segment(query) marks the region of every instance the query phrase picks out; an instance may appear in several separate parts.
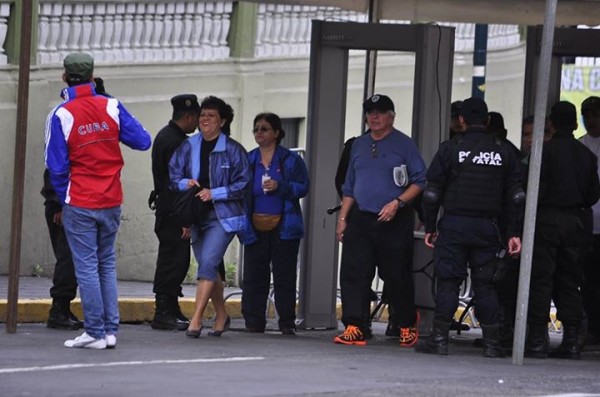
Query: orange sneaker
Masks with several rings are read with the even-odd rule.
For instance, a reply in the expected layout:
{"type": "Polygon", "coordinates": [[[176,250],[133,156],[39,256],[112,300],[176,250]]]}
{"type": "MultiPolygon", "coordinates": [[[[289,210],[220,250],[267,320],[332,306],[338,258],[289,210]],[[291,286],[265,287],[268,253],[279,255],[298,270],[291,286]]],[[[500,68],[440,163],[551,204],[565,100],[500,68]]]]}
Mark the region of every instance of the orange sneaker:
{"type": "Polygon", "coordinates": [[[417,343],[419,335],[418,331],[418,327],[420,320],[420,315],[418,311],[416,313],[416,320],[414,324],[410,327],[400,327],[400,347],[412,347],[417,343]]]}
{"type": "Polygon", "coordinates": [[[365,346],[367,343],[364,335],[362,331],[356,326],[352,325],[348,325],[342,334],[338,335],[334,338],[334,343],[349,345],[354,345],[365,346]]]}

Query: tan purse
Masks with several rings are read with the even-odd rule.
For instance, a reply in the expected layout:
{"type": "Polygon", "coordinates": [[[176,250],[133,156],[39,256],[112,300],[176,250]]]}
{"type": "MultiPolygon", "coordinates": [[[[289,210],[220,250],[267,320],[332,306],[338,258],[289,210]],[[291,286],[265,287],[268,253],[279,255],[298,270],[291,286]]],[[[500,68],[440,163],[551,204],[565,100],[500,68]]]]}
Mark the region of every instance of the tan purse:
{"type": "Polygon", "coordinates": [[[252,221],[254,228],[258,231],[262,232],[266,232],[274,230],[277,226],[281,218],[281,214],[266,214],[252,213],[252,221]]]}

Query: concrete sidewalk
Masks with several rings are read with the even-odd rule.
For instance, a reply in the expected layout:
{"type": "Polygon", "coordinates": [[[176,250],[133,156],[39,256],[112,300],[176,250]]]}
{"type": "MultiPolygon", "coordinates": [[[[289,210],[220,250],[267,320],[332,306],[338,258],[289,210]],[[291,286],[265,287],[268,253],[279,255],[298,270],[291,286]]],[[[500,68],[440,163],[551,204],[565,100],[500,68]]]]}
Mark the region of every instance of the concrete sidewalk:
{"type": "MultiPolygon", "coordinates": [[[[41,323],[46,321],[51,304],[49,292],[52,285],[52,279],[41,277],[19,277],[18,323],[41,323]]],[[[153,286],[152,282],[126,281],[118,280],[120,314],[122,322],[131,323],[137,323],[151,321],[154,313],[154,294],[152,290],[153,286]]],[[[231,316],[235,318],[241,317],[240,304],[241,292],[240,288],[226,288],[225,293],[227,309],[231,316]]],[[[191,316],[194,308],[195,284],[184,284],[183,289],[184,298],[180,298],[180,305],[184,314],[191,316]]],[[[4,322],[6,317],[8,290],[8,276],[0,276],[0,322],[4,322]]],[[[82,316],[80,302],[77,297],[72,304],[73,312],[81,318],[82,316]]],[[[208,315],[212,315],[210,306],[208,315]]]]}

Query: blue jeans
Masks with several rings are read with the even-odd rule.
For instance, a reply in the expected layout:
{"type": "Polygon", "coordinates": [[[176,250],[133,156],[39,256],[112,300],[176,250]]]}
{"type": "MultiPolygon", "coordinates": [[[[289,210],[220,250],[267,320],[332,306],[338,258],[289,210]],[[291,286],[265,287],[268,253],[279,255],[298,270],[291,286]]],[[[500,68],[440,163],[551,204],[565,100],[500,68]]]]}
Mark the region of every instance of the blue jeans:
{"type": "Polygon", "coordinates": [[[81,297],[84,320],[84,329],[87,334],[97,339],[104,338],[106,334],[116,334],[119,326],[119,314],[116,269],[115,241],[120,222],[121,207],[117,207],[102,209],[89,209],[65,205],[63,209],[63,222],[65,231],[71,250],[81,297]]]}
{"type": "Polygon", "coordinates": [[[195,258],[198,264],[197,279],[204,279],[214,281],[218,279],[218,267],[225,253],[228,246],[236,233],[225,231],[218,218],[214,209],[211,209],[204,220],[193,225],[192,228],[192,246],[195,258]]]}

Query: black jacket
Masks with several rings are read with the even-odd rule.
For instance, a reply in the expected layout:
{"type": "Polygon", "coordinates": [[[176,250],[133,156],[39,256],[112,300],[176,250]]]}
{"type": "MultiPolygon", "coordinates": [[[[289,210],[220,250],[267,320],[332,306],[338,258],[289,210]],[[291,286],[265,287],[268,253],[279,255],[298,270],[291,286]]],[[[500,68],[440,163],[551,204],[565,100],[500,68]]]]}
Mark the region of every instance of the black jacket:
{"type": "Polygon", "coordinates": [[[170,180],[169,169],[169,162],[174,152],[187,138],[186,134],[175,122],[171,120],[168,125],[161,129],[155,139],[152,148],[152,169],[154,185],[154,192],[156,196],[156,207],[157,215],[170,214],[173,210],[173,204],[179,193],[169,189],[170,180]]]}
{"type": "MultiPolygon", "coordinates": [[[[490,137],[483,128],[472,127],[463,134],[457,135],[453,139],[443,142],[433,159],[427,173],[427,185],[425,189],[423,207],[426,228],[426,232],[434,232],[436,228],[437,217],[440,206],[444,206],[445,211],[463,216],[507,217],[507,232],[509,236],[519,236],[521,232],[520,220],[522,216],[523,206],[512,203],[512,199],[516,193],[522,191],[519,166],[519,160],[513,148],[504,141],[490,137]],[[500,204],[492,211],[482,211],[477,209],[477,200],[473,197],[467,197],[461,208],[445,208],[455,202],[446,196],[450,189],[459,198],[463,196],[465,187],[453,185],[457,180],[462,172],[473,172],[471,163],[481,163],[482,159],[478,158],[480,150],[491,151],[501,157],[496,159],[501,171],[500,176],[497,167],[483,166],[476,173],[484,173],[489,172],[499,179],[500,187],[497,198],[500,204]],[[438,197],[434,202],[427,198],[438,197]],[[490,145],[493,149],[487,150],[490,145]],[[467,155],[471,150],[473,154],[467,155]]],[[[488,183],[485,178],[467,181],[471,184],[488,183]]],[[[472,189],[485,192],[486,188],[476,187],[472,189]]]]}
{"type": "Polygon", "coordinates": [[[544,143],[540,176],[538,207],[571,208],[588,208],[597,202],[600,197],[600,183],[597,173],[597,157],[583,144],[574,137],[572,131],[557,131],[549,142],[544,143]]]}

